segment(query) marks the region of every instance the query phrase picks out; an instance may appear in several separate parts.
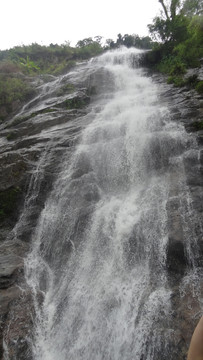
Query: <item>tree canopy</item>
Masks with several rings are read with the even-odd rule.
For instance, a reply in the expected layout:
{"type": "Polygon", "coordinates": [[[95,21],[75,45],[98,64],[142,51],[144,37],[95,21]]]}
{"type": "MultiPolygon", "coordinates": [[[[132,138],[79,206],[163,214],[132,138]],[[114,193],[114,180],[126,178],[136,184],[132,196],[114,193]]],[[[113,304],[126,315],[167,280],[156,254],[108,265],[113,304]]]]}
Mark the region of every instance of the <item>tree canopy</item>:
{"type": "Polygon", "coordinates": [[[200,66],[200,60],[203,56],[203,4],[202,0],[185,0],[181,2],[180,0],[156,0],[160,3],[162,11],[159,16],[157,16],[153,19],[153,23],[148,25],[151,36],[158,42],[149,57],[156,68],[170,75],[170,79],[178,84],[183,84],[184,82],[182,76],[188,67],[196,67],[200,66]]]}
{"type": "Polygon", "coordinates": [[[180,42],[186,40],[188,36],[188,27],[192,17],[197,16],[203,16],[203,4],[202,0],[185,0],[183,3],[179,0],[171,0],[167,2],[164,0],[157,0],[161,4],[162,10],[161,15],[157,16],[153,19],[153,23],[148,25],[150,33],[154,39],[163,41],[163,42],[167,41],[180,42]]]}

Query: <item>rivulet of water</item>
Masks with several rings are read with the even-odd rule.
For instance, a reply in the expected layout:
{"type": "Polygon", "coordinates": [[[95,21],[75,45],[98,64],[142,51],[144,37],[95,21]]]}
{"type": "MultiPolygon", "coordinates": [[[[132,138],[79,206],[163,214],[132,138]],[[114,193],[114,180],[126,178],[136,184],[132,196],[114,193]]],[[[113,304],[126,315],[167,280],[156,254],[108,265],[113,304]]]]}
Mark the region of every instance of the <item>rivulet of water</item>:
{"type": "MultiPolygon", "coordinates": [[[[166,251],[168,240],[168,231],[167,204],[169,196],[178,196],[177,193],[171,195],[171,171],[178,168],[180,173],[178,186],[182,189],[185,185],[180,156],[188,144],[188,139],[182,126],[171,122],[167,106],[160,102],[160,87],[144,74],[144,70],[136,67],[140,54],[139,50],[122,48],[105,54],[83,66],[80,76],[89,77],[90,82],[98,76],[96,100],[89,106],[89,119],[74,153],[71,158],[64,156],[58,178],[41,214],[33,238],[32,250],[26,261],[26,275],[27,281],[33,292],[36,314],[33,344],[33,359],[38,360],[146,360],[171,359],[169,354],[164,353],[171,330],[167,326],[171,311],[171,292],[166,273],[166,251]]],[[[73,72],[73,81],[77,81],[77,75],[73,72]]]]}

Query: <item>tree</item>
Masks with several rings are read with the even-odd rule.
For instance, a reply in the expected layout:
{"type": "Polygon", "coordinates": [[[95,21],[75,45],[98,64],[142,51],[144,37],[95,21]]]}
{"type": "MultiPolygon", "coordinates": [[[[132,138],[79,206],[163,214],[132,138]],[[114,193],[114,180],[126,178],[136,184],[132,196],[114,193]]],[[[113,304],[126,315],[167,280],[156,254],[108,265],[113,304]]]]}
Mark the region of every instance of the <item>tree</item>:
{"type": "Polygon", "coordinates": [[[158,0],[162,7],[165,15],[166,20],[173,20],[178,13],[178,11],[180,8],[181,4],[180,0],[171,0],[169,5],[167,8],[167,6],[164,1],[165,0],[158,0]]]}
{"type": "Polygon", "coordinates": [[[183,9],[186,2],[195,2],[201,0],[186,0],[181,8],[181,0],[170,0],[168,8],[164,0],[158,0],[162,7],[164,15],[155,17],[152,24],[148,25],[149,30],[152,35],[156,40],[160,39],[165,42],[169,41],[178,43],[176,42],[184,41],[187,37],[187,31],[188,21],[185,16],[183,9]]]}
{"type": "Polygon", "coordinates": [[[185,0],[182,9],[182,13],[187,16],[199,15],[203,15],[203,4],[202,0],[185,0]]]}
{"type": "Polygon", "coordinates": [[[104,37],[98,35],[94,37],[95,40],[94,41],[101,45],[101,42],[103,38],[104,37]]]}
{"type": "Polygon", "coordinates": [[[164,11],[165,16],[168,21],[169,19],[169,17],[167,8],[163,0],[159,0],[160,4],[161,4],[164,11]]]}
{"type": "Polygon", "coordinates": [[[113,39],[107,39],[106,42],[106,47],[112,49],[114,49],[116,46],[115,41],[114,43],[113,39]]]}
{"type": "Polygon", "coordinates": [[[88,37],[90,38],[86,38],[82,40],[79,40],[76,45],[76,47],[80,47],[78,48],[84,47],[93,43],[93,41],[92,37],[88,37]]]}
{"type": "Polygon", "coordinates": [[[177,10],[179,9],[180,5],[180,0],[171,0],[170,9],[170,15],[172,20],[175,19],[175,18],[177,14],[177,10]]]}
{"type": "Polygon", "coordinates": [[[117,41],[116,42],[117,46],[119,46],[123,45],[123,36],[119,33],[117,36],[117,41]]]}
{"type": "Polygon", "coordinates": [[[112,49],[116,48],[116,45],[114,41],[112,40],[114,39],[106,39],[105,48],[108,49],[108,48],[112,49]]]}
{"type": "Polygon", "coordinates": [[[123,45],[129,48],[130,47],[134,46],[134,37],[131,35],[125,34],[123,38],[123,45]]]}
{"type": "Polygon", "coordinates": [[[23,58],[19,59],[21,60],[20,63],[21,65],[25,67],[28,73],[32,73],[32,71],[36,71],[40,70],[39,66],[37,66],[34,62],[30,60],[29,56],[27,56],[26,60],[23,58]]]}
{"type": "Polygon", "coordinates": [[[169,74],[172,81],[176,84],[184,84],[184,80],[181,77],[186,70],[187,67],[196,67],[200,65],[200,60],[203,56],[203,46],[202,48],[203,40],[203,5],[202,0],[185,0],[181,2],[181,0],[158,0],[162,7],[162,14],[153,19],[153,23],[148,26],[150,32],[154,38],[163,42],[157,45],[149,56],[149,61],[161,71],[169,74]]]}

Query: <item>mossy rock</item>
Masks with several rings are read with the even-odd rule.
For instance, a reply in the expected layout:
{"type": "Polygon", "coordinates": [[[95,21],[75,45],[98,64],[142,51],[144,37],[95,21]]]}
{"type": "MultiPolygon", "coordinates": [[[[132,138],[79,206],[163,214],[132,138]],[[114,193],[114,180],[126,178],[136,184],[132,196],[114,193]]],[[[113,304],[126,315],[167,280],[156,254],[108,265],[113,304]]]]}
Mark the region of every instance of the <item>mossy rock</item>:
{"type": "Polygon", "coordinates": [[[194,130],[199,131],[199,130],[203,130],[203,121],[196,121],[192,123],[192,128],[193,126],[194,130]]]}
{"type": "Polygon", "coordinates": [[[7,134],[6,139],[9,141],[15,140],[19,135],[17,132],[11,132],[7,134]]]}
{"type": "Polygon", "coordinates": [[[90,98],[88,97],[74,97],[76,98],[68,99],[65,101],[65,105],[67,110],[72,109],[80,109],[89,104],[90,98]]]}
{"type": "Polygon", "coordinates": [[[73,84],[69,83],[67,84],[66,84],[59,89],[56,94],[58,96],[62,96],[66,94],[66,93],[70,94],[68,93],[73,93],[75,90],[75,86],[73,84]]]}
{"type": "Polygon", "coordinates": [[[169,84],[173,84],[176,87],[182,87],[186,85],[186,81],[184,80],[182,76],[169,76],[167,80],[168,85],[169,84]]]}
{"type": "Polygon", "coordinates": [[[197,74],[194,74],[190,76],[185,79],[186,82],[189,86],[194,88],[197,84],[198,82],[198,78],[197,74]]]}
{"type": "Polygon", "coordinates": [[[197,84],[195,88],[196,90],[199,94],[203,94],[203,79],[201,82],[200,80],[197,84]]]}

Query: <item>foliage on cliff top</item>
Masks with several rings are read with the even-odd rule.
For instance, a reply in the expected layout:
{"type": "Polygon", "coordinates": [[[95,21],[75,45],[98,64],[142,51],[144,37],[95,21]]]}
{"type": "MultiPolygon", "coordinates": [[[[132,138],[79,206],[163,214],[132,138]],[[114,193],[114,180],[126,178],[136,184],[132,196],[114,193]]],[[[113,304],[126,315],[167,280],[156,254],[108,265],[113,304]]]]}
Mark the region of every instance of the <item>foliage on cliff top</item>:
{"type": "Polygon", "coordinates": [[[76,60],[83,60],[99,54],[103,51],[101,44],[97,41],[89,37],[89,43],[83,46],[79,46],[75,48],[71,47],[68,42],[64,44],[60,45],[56,44],[50,44],[49,46],[45,46],[34,43],[30,45],[17,46],[13,48],[8,50],[0,51],[0,62],[9,62],[16,65],[20,67],[23,73],[32,75],[36,73],[47,73],[56,74],[66,70],[70,67],[74,65],[76,60]]]}
{"type": "Polygon", "coordinates": [[[150,36],[140,37],[140,36],[136,34],[128,35],[130,34],[125,34],[123,35],[119,33],[117,36],[117,40],[115,42],[111,39],[107,39],[105,48],[109,48],[112,49],[117,48],[121,46],[125,46],[129,48],[131,47],[135,47],[141,49],[152,49],[153,45],[154,44],[150,36]]]}
{"type": "Polygon", "coordinates": [[[152,46],[150,37],[141,38],[137,35],[124,35],[118,34],[116,42],[110,39],[109,38],[104,46],[102,44],[102,36],[97,36],[94,38],[88,38],[78,41],[75,47],[71,47],[69,43],[67,42],[61,45],[55,44],[51,44],[48,46],[43,46],[36,43],[26,46],[17,46],[8,50],[0,51],[0,122],[7,118],[7,116],[17,109],[16,107],[25,101],[32,93],[29,84],[28,76],[34,76],[40,74],[47,74],[58,75],[66,72],[75,65],[76,61],[85,60],[98,55],[106,50],[124,45],[128,47],[134,46],[140,48],[151,48],[152,46]]]}
{"type": "Polygon", "coordinates": [[[176,76],[180,77],[183,75],[187,68],[200,66],[200,60],[203,56],[203,4],[201,0],[186,0],[182,3],[178,0],[171,0],[167,2],[163,0],[158,0],[162,6],[162,12],[160,16],[155,17],[152,24],[148,25],[150,33],[154,39],[159,41],[148,56],[148,60],[150,64],[162,72],[169,74],[171,76],[176,76]]]}
{"type": "Polygon", "coordinates": [[[30,98],[35,92],[33,88],[32,88],[24,77],[19,77],[19,75],[14,73],[0,73],[0,122],[6,119],[7,116],[14,111],[15,111],[20,107],[21,103],[30,98]]]}
{"type": "Polygon", "coordinates": [[[29,76],[33,76],[46,73],[56,75],[66,72],[73,66],[77,60],[84,60],[101,53],[103,49],[98,38],[94,40],[91,38],[85,40],[75,48],[70,47],[69,42],[62,45],[52,44],[48,46],[42,46],[36,43],[26,46],[17,46],[8,50],[0,51],[0,121],[5,120],[8,116],[19,108],[34,92],[29,83],[29,76]]]}
{"type": "Polygon", "coordinates": [[[115,42],[111,39],[107,40],[104,46],[102,44],[102,36],[97,36],[93,38],[86,38],[82,40],[79,40],[75,47],[70,46],[69,41],[62,45],[54,44],[47,46],[40,45],[36,43],[26,46],[17,46],[8,50],[0,51],[0,72],[4,69],[6,72],[21,71],[25,74],[32,75],[39,73],[47,73],[56,75],[66,71],[75,64],[76,61],[85,60],[98,55],[106,50],[118,47],[122,45],[129,47],[133,46],[139,48],[148,49],[152,48],[153,43],[149,36],[143,37],[134,34],[132,35],[126,34],[124,35],[118,34],[115,42]]]}

